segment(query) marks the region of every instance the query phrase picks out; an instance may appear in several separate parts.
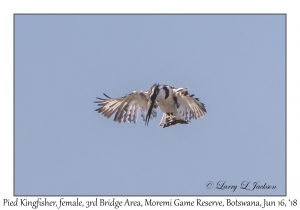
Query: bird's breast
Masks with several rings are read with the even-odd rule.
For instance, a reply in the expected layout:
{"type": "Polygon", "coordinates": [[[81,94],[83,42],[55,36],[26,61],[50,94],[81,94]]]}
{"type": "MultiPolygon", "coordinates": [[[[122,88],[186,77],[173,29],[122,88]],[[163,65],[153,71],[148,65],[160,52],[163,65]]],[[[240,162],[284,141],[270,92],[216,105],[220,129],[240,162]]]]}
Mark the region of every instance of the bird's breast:
{"type": "Polygon", "coordinates": [[[165,94],[159,94],[157,97],[156,102],[157,104],[164,113],[172,113],[176,112],[175,103],[172,97],[165,98],[165,94]]]}

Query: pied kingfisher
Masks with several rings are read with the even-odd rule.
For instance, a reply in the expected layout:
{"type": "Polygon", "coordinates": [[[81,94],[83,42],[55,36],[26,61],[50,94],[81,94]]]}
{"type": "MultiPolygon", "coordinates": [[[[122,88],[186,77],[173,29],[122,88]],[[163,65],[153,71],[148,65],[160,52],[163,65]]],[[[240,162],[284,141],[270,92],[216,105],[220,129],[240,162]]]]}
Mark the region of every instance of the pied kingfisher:
{"type": "Polygon", "coordinates": [[[139,110],[141,110],[141,115],[147,126],[150,120],[157,116],[156,108],[159,107],[163,113],[163,116],[159,125],[159,126],[168,127],[179,123],[182,124],[188,124],[192,118],[195,119],[199,118],[205,115],[206,111],[204,104],[200,102],[198,98],[193,98],[194,94],[189,95],[187,88],[176,88],[166,85],[161,85],[155,84],[147,91],[134,91],[131,93],[120,98],[112,98],[103,93],[108,99],[97,98],[101,101],[94,101],[101,107],[94,110],[108,118],[115,114],[114,121],[121,123],[127,121],[136,123],[139,110]]]}

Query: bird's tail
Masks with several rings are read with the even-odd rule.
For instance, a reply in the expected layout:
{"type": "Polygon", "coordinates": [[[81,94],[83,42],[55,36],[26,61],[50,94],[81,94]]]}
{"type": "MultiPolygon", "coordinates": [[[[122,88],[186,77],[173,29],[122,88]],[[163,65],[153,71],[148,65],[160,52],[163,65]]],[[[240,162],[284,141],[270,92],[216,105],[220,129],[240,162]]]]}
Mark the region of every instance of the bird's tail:
{"type": "Polygon", "coordinates": [[[163,115],[160,123],[159,126],[163,126],[163,128],[178,124],[178,123],[183,124],[188,124],[189,121],[181,118],[180,116],[171,114],[164,113],[163,115]]]}

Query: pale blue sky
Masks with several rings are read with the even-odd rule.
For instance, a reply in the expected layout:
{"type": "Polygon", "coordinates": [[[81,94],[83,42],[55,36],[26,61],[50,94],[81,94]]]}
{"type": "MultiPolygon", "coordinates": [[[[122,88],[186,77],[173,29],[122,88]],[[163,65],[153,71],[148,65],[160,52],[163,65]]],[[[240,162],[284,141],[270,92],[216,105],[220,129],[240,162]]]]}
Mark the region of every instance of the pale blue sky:
{"type": "Polygon", "coordinates": [[[285,15],[15,15],[15,195],[285,195],[285,15]],[[158,117],[146,127],[140,117],[137,124],[119,124],[96,113],[93,101],[104,92],[112,97],[120,97],[134,90],[147,90],[155,83],[166,84],[176,87],[186,87],[205,104],[208,112],[204,118],[194,121],[188,125],[179,125],[164,129],[158,127],[162,114],[158,110],[158,117]],[[250,191],[238,189],[233,193],[229,190],[207,189],[205,184],[209,181],[215,182],[224,181],[229,185],[240,185],[244,181],[258,181],[262,184],[276,185],[276,190],[258,190],[250,191]]]}

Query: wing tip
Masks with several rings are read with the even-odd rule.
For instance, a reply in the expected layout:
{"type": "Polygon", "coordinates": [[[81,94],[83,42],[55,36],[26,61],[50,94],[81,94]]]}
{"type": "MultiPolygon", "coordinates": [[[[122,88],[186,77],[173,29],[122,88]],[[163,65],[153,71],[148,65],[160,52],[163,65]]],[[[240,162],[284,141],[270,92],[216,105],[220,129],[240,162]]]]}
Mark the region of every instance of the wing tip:
{"type": "Polygon", "coordinates": [[[103,95],[110,99],[112,97],[110,97],[104,93],[103,94],[103,95]]]}

